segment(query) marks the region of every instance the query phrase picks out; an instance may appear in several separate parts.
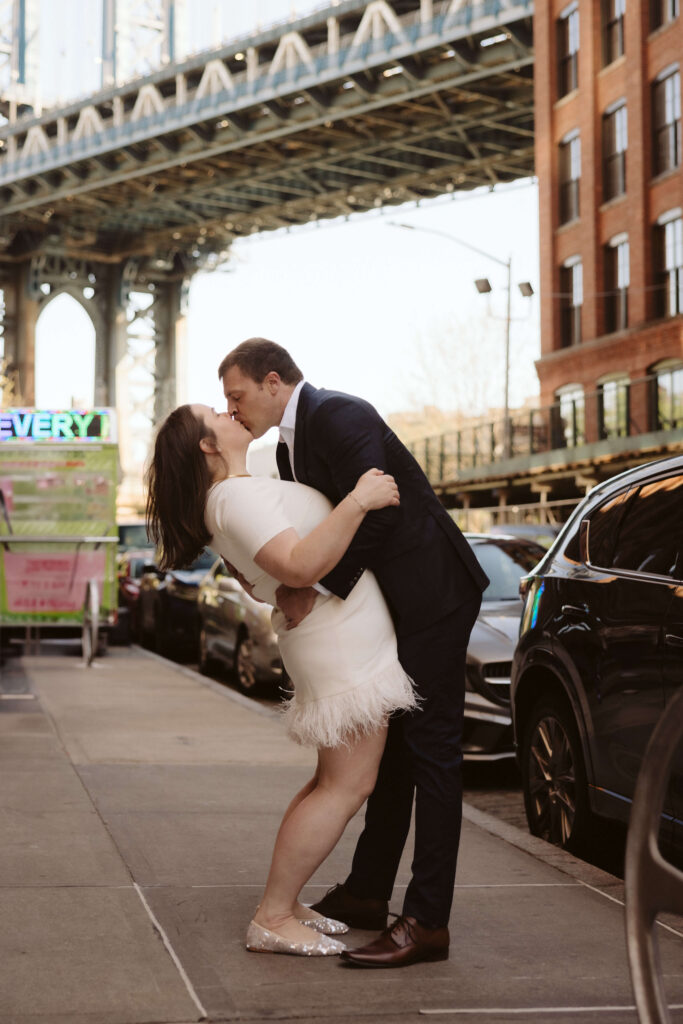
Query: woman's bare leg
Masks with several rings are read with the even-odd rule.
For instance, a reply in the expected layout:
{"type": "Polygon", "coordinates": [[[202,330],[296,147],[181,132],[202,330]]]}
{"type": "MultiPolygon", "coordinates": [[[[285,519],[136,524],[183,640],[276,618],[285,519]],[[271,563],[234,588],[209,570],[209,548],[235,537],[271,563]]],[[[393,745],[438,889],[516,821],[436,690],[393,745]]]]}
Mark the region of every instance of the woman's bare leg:
{"type": "Polygon", "coordinates": [[[386,726],[374,734],[362,738],[352,745],[320,749],[316,785],[301,799],[297,795],[288,808],[278,833],[264,896],[254,918],[257,923],[295,942],[310,939],[310,932],[296,920],[299,892],[338,842],[347,823],[362,805],[374,786],[386,739],[386,726]]]}
{"type": "Polygon", "coordinates": [[[317,784],[320,770],[320,760],[318,756],[318,763],[314,775],[291,800],[283,816],[280,828],[284,824],[290,815],[296,808],[303,799],[309,795],[317,784]]]}

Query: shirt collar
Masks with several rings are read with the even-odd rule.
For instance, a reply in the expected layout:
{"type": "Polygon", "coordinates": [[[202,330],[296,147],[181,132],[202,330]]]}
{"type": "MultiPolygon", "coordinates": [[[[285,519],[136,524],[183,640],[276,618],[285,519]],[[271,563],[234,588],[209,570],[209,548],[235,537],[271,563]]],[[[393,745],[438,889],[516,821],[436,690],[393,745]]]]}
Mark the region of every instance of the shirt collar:
{"type": "Polygon", "coordinates": [[[279,427],[281,436],[285,439],[288,432],[292,437],[295,430],[297,409],[300,394],[303,387],[304,381],[302,380],[295,387],[285,408],[279,427]]]}

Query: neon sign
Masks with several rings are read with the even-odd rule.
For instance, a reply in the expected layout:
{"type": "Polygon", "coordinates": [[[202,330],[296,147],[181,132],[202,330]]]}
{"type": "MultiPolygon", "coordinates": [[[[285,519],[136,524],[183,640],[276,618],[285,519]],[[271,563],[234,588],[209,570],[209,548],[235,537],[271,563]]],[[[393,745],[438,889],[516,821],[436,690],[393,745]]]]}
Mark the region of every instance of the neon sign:
{"type": "Polygon", "coordinates": [[[116,442],[115,431],[115,422],[113,411],[109,409],[52,411],[29,408],[20,408],[0,411],[0,442],[65,442],[78,443],[89,442],[112,443],[116,442]]]}

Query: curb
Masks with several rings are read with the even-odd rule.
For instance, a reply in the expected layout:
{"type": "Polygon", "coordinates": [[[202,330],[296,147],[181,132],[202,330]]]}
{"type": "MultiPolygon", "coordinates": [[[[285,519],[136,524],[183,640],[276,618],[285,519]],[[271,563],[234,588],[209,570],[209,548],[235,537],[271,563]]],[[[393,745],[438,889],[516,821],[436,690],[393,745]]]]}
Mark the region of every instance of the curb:
{"type": "Polygon", "coordinates": [[[194,670],[178,664],[138,645],[132,644],[128,649],[132,652],[143,655],[162,664],[166,667],[197,682],[216,693],[236,703],[257,714],[273,719],[281,719],[280,711],[265,706],[255,700],[235,691],[224,685],[194,670]]]}

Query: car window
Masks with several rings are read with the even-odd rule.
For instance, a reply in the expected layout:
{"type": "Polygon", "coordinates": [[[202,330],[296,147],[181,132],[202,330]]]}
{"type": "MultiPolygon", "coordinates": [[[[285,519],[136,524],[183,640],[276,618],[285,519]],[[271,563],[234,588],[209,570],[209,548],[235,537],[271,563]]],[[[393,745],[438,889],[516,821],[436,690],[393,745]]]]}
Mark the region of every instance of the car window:
{"type": "Polygon", "coordinates": [[[199,556],[190,566],[190,570],[210,569],[215,563],[217,556],[210,548],[204,548],[199,556]]]}
{"type": "Polygon", "coordinates": [[[483,594],[483,600],[519,600],[519,586],[521,577],[532,570],[547,553],[540,545],[512,540],[477,543],[474,547],[475,554],[484,571],[490,579],[490,583],[483,594]]]}
{"type": "MultiPolygon", "coordinates": [[[[663,478],[641,486],[625,511],[614,549],[611,567],[650,574],[673,577],[680,573],[681,537],[683,530],[683,474],[663,478]]],[[[592,561],[592,524],[590,545],[592,561]]]]}
{"type": "MultiPolygon", "coordinates": [[[[598,567],[607,568],[612,566],[614,547],[620,526],[627,507],[634,498],[638,488],[630,487],[613,496],[590,515],[589,552],[589,562],[593,565],[598,567]]],[[[575,538],[576,548],[576,561],[580,560],[578,531],[575,538]]]]}
{"type": "Polygon", "coordinates": [[[147,529],[143,522],[138,524],[118,524],[118,532],[119,546],[129,549],[134,548],[144,548],[153,546],[147,534],[147,529]]]}

